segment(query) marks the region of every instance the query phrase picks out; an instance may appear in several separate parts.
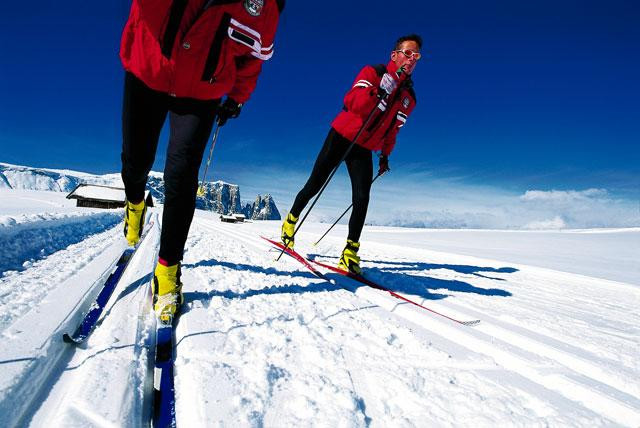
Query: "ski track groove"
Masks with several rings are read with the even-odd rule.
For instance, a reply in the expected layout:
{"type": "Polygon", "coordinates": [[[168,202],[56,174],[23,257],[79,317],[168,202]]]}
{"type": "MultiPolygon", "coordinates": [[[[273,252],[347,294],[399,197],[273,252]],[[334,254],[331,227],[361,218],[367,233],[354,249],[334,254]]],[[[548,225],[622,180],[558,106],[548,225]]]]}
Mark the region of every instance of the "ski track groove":
{"type": "Polygon", "coordinates": [[[78,274],[97,257],[116,242],[118,226],[92,236],[86,240],[72,245],[32,264],[30,268],[20,272],[13,272],[0,278],[0,290],[7,289],[2,295],[2,302],[0,308],[0,332],[10,325],[32,308],[44,300],[50,292],[60,284],[71,279],[78,274]],[[69,261],[73,259],[73,270],[57,270],[56,266],[69,261]],[[42,271],[47,272],[47,277],[43,276],[42,271]]]}
{"type": "MultiPolygon", "coordinates": [[[[499,340],[504,340],[508,338],[510,344],[517,344],[522,349],[552,360],[570,369],[628,395],[633,400],[638,402],[637,397],[640,393],[639,385],[627,382],[628,377],[622,378],[606,371],[602,366],[608,367],[608,363],[616,363],[612,359],[596,355],[586,348],[567,343],[563,343],[551,335],[535,332],[520,324],[510,321],[499,320],[480,309],[471,308],[469,303],[456,304],[450,301],[433,301],[405,293],[398,293],[406,297],[414,299],[421,299],[420,303],[435,308],[445,308],[456,313],[458,317],[478,318],[484,320],[481,324],[475,327],[476,330],[482,331],[499,340]],[[572,355],[565,350],[558,348],[563,346],[590,358],[582,358],[572,355]],[[528,335],[536,336],[540,339],[534,339],[528,335]],[[557,346],[551,345],[547,342],[554,342],[557,346]],[[484,322],[490,320],[494,324],[484,322]],[[596,360],[592,364],[589,359],[596,360]]],[[[531,292],[541,296],[538,302],[541,306],[549,300],[543,292],[531,292]]],[[[633,370],[626,366],[625,374],[633,378],[633,370]]],[[[520,286],[526,286],[522,280],[510,281],[520,286]]],[[[585,302],[592,303],[589,299],[583,298],[585,302]]],[[[619,309],[613,305],[612,308],[619,309]]]]}
{"type": "MultiPolygon", "coordinates": [[[[635,409],[640,407],[640,402],[634,395],[637,389],[594,364],[535,339],[513,331],[504,324],[498,325],[486,321],[491,317],[485,317],[479,326],[474,327],[476,334],[466,333],[468,327],[453,328],[447,325],[447,329],[450,333],[445,337],[459,337],[458,342],[473,352],[480,352],[492,358],[506,369],[522,376],[540,385],[547,390],[558,392],[577,404],[589,408],[595,408],[612,421],[623,424],[633,421],[640,424],[640,413],[635,409]],[[542,362],[536,362],[527,356],[532,354],[555,363],[567,369],[566,373],[545,374],[552,366],[542,362]],[[609,395],[605,396],[599,390],[609,389],[609,395]],[[628,406],[632,402],[635,408],[628,406]]],[[[271,246],[258,244],[259,237],[249,232],[226,229],[227,225],[214,225],[213,221],[203,220],[198,223],[206,228],[220,233],[236,241],[241,241],[260,251],[271,246]]],[[[406,295],[412,298],[422,299],[423,304],[445,307],[451,311],[457,312],[456,316],[477,317],[477,311],[465,309],[446,303],[436,304],[414,295],[406,295]]],[[[443,335],[438,329],[427,329],[432,333],[443,335]]],[[[407,304],[399,303],[389,312],[396,312],[396,308],[407,304]]],[[[436,325],[446,326],[441,320],[434,320],[436,325]]],[[[418,318],[416,325],[425,328],[418,318]]],[[[380,296],[392,301],[396,299],[380,296]]],[[[414,307],[409,311],[418,312],[414,307]]],[[[378,292],[372,289],[367,291],[378,292]]]]}
{"type": "MultiPolygon", "coordinates": [[[[638,385],[625,381],[634,376],[632,370],[626,370],[623,374],[627,378],[621,378],[603,368],[615,362],[596,355],[587,350],[562,343],[553,338],[518,325],[500,320],[483,311],[479,311],[468,308],[459,308],[467,314],[483,319],[483,322],[474,328],[496,338],[500,338],[529,351],[554,361],[589,378],[593,379],[632,397],[640,395],[638,385]],[[586,358],[570,354],[569,349],[575,354],[581,354],[586,358]],[[554,346],[545,342],[555,342],[554,346]],[[535,339],[530,336],[540,337],[535,339]],[[563,347],[568,349],[559,349],[563,347]]],[[[451,302],[451,306],[459,306],[451,302]]],[[[423,302],[427,303],[425,298],[423,302]]]]}
{"type": "MultiPolygon", "coordinates": [[[[74,305],[70,305],[67,313],[56,313],[55,324],[52,332],[41,344],[32,344],[37,347],[32,350],[36,354],[29,366],[18,375],[17,382],[10,387],[10,391],[1,404],[2,408],[5,400],[14,401],[9,412],[13,420],[8,426],[18,426],[26,423],[38,409],[40,402],[47,397],[49,387],[60,378],[74,354],[73,348],[62,342],[61,335],[67,329],[75,326],[82,318],[82,308],[88,308],[92,300],[97,294],[101,285],[110,273],[115,261],[100,273],[89,276],[94,283],[78,296],[78,300],[74,305]]],[[[95,235],[85,241],[73,245],[38,262],[38,266],[64,263],[62,259],[81,259],[73,264],[74,269],[60,274],[61,282],[49,281],[59,286],[45,289],[46,296],[39,297],[34,305],[27,309],[39,312],[51,292],[59,291],[61,285],[69,285],[79,281],[86,282],[84,267],[98,261],[102,254],[118,245],[114,235],[116,227],[95,235]]],[[[22,311],[20,315],[11,319],[11,324],[7,326],[8,330],[23,321],[23,317],[31,317],[31,311],[22,311]]],[[[25,276],[29,278],[38,277],[37,273],[28,268],[17,277],[17,282],[25,282],[25,276]]],[[[6,281],[13,277],[5,277],[6,281]]]]}
{"type": "MultiPolygon", "coordinates": [[[[541,361],[532,360],[533,354],[531,350],[513,346],[501,339],[471,328],[454,326],[439,319],[426,319],[425,314],[419,314],[416,308],[406,306],[396,305],[392,310],[404,318],[412,321],[419,326],[463,345],[471,351],[487,355],[507,370],[517,373],[549,390],[558,392],[586,408],[594,408],[611,420],[623,424],[633,421],[640,421],[640,415],[626,404],[614,398],[603,396],[582,380],[574,379],[571,373],[561,374],[556,373],[557,369],[541,361]],[[549,370],[553,372],[548,374],[549,370]]],[[[379,302],[380,306],[385,306],[380,296],[374,296],[375,289],[362,292],[358,289],[359,294],[370,295],[373,303],[379,302]]]]}
{"type": "MultiPolygon", "coordinates": [[[[110,314],[111,310],[121,302],[119,297],[124,296],[123,283],[118,284],[92,334],[85,343],[78,346],[62,343],[59,347],[61,351],[54,369],[51,369],[46,382],[42,383],[42,390],[33,395],[32,400],[35,404],[26,410],[22,419],[24,423],[40,425],[46,423],[66,425],[71,421],[99,426],[116,426],[104,415],[100,414],[101,407],[94,411],[94,403],[78,398],[87,380],[86,373],[80,370],[86,363],[101,364],[90,360],[98,357],[107,362],[111,361],[110,353],[115,355],[122,349],[133,347],[134,359],[120,371],[126,370],[126,378],[119,381],[120,385],[131,385],[131,390],[124,395],[132,400],[125,407],[125,419],[140,426],[150,424],[153,380],[148,378],[148,370],[145,366],[148,361],[147,332],[150,305],[149,294],[149,281],[134,289],[130,296],[129,306],[138,308],[135,326],[135,339],[130,345],[127,341],[120,345],[102,343],[104,337],[113,334],[118,344],[118,335],[125,334],[122,330],[130,330],[127,319],[115,319],[110,314]],[[57,389],[55,394],[49,397],[53,387],[57,389]],[[101,324],[108,319],[109,326],[101,324]]],[[[155,239],[156,243],[149,251],[137,251],[122,277],[129,278],[136,275],[140,267],[145,264],[149,253],[156,255],[159,248],[159,229],[156,222],[145,239],[155,239]]],[[[49,340],[61,342],[61,332],[56,329],[49,340]]],[[[148,222],[158,214],[150,213],[148,222]]],[[[119,245],[116,241],[110,245],[119,245]]]]}
{"type": "MultiPolygon", "coordinates": [[[[14,387],[12,393],[18,391],[19,398],[15,403],[11,414],[7,414],[1,415],[0,420],[4,426],[11,427],[16,427],[27,426],[34,413],[36,412],[42,402],[47,399],[51,385],[55,384],[60,378],[73,356],[74,350],[67,347],[59,346],[53,351],[50,341],[54,340],[52,336],[47,344],[43,344],[43,348],[48,348],[48,352],[38,357],[34,367],[31,367],[19,384],[14,387]],[[9,417],[5,421],[4,417],[9,417]]],[[[6,398],[11,399],[11,396],[6,398]]]]}
{"type": "MultiPolygon", "coordinates": [[[[152,303],[153,275],[138,291],[142,296],[140,300],[136,328],[135,345],[135,360],[139,362],[137,368],[130,375],[130,384],[135,386],[137,403],[140,409],[140,421],[142,426],[151,426],[153,415],[154,381],[155,351],[155,330],[153,326],[154,313],[152,303]]],[[[157,228],[156,241],[152,251],[153,267],[158,257],[160,246],[161,216],[154,212],[155,224],[157,228]]]]}

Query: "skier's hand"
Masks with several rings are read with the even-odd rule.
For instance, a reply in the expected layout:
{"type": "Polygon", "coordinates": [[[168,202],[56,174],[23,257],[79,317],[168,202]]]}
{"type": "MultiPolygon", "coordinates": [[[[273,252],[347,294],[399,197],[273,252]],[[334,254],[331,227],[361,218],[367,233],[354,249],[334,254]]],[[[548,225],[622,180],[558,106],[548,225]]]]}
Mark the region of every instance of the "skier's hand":
{"type": "Polygon", "coordinates": [[[232,118],[236,118],[239,116],[242,106],[243,105],[230,98],[228,98],[218,107],[217,114],[218,126],[222,126],[226,123],[228,119],[232,118]]]}
{"type": "Polygon", "coordinates": [[[389,95],[397,88],[398,84],[397,80],[390,74],[389,73],[385,73],[382,78],[379,87],[388,95],[389,95]]]}
{"type": "Polygon", "coordinates": [[[379,168],[378,175],[382,175],[388,171],[390,171],[389,162],[388,156],[384,155],[380,155],[379,160],[379,168]]]}

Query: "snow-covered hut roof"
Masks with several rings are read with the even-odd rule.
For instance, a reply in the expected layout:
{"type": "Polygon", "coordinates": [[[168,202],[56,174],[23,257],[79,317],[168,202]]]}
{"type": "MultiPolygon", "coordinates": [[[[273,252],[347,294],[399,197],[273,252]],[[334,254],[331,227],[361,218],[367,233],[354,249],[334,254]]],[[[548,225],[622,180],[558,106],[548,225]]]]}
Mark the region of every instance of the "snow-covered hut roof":
{"type": "MultiPolygon", "coordinates": [[[[125,206],[126,197],[124,189],[116,187],[90,184],[83,184],[78,185],[75,189],[66,196],[67,199],[75,199],[79,201],[90,201],[102,203],[115,204],[121,206],[125,206]]],[[[145,191],[145,199],[147,202],[147,206],[153,206],[153,200],[150,196],[149,191],[145,191]]]]}

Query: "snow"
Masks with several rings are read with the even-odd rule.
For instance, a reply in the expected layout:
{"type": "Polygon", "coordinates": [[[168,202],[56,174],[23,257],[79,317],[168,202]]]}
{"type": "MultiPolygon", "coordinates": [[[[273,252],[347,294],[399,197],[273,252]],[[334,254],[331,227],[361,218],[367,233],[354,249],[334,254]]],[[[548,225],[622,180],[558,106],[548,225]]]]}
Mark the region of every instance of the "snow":
{"type": "MultiPolygon", "coordinates": [[[[640,285],[640,228],[614,229],[598,229],[551,231],[477,230],[447,230],[404,228],[370,227],[365,229],[363,241],[372,240],[398,245],[442,251],[507,261],[512,264],[532,265],[557,270],[640,285]]],[[[346,229],[342,228],[336,234],[346,235],[346,229]]]]}
{"type": "Polygon", "coordinates": [[[98,186],[93,186],[89,185],[79,187],[73,194],[80,197],[94,199],[112,201],[120,201],[124,203],[126,197],[124,189],[106,187],[98,186]]]}
{"type": "MultiPolygon", "coordinates": [[[[178,426],[576,426],[638,426],[640,422],[640,294],[638,264],[640,229],[553,231],[426,230],[366,226],[362,241],[363,266],[370,278],[431,309],[460,320],[481,319],[476,327],[463,326],[368,287],[334,276],[335,284],[315,278],[297,262],[285,256],[279,261],[259,235],[279,237],[279,222],[221,223],[218,214],[197,210],[192,226],[183,265],[185,306],[176,328],[176,409],[178,426]]],[[[62,343],[61,333],[73,331],[125,245],[119,221],[123,212],[76,208],[59,193],[1,190],[0,195],[0,237],[3,249],[24,247],[30,250],[10,250],[15,264],[28,262],[0,276],[0,426],[138,426],[147,422],[152,398],[150,284],[160,238],[161,207],[149,209],[150,230],[114,293],[97,328],[81,348],[62,343]],[[77,235],[69,231],[81,225],[85,230],[77,235]]],[[[310,246],[329,225],[308,223],[297,237],[297,250],[334,264],[344,244],[347,229],[340,225],[316,247],[310,246]]]]}
{"type": "Polygon", "coordinates": [[[0,195],[6,215],[0,215],[0,238],[2,242],[2,256],[0,260],[0,278],[30,266],[35,260],[56,252],[62,248],[82,241],[89,236],[112,227],[121,221],[122,210],[112,211],[81,209],[73,207],[71,202],[64,199],[64,195],[52,192],[32,191],[16,191],[0,190],[0,195]],[[38,207],[42,201],[46,201],[44,205],[48,211],[38,212],[38,207]]]}
{"type": "Polygon", "coordinates": [[[48,215],[54,213],[65,213],[72,212],[76,204],[76,201],[65,199],[66,194],[48,191],[26,190],[18,190],[0,189],[0,219],[4,219],[8,217],[17,217],[28,214],[39,214],[48,215]]]}

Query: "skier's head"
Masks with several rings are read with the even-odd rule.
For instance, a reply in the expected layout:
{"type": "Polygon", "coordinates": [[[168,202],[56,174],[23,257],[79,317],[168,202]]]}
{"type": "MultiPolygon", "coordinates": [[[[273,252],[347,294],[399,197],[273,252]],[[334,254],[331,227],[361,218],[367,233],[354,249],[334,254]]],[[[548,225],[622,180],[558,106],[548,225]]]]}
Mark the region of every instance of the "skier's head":
{"type": "Polygon", "coordinates": [[[420,52],[422,45],[422,38],[416,34],[410,34],[399,38],[396,42],[393,50],[391,53],[391,60],[395,63],[398,68],[404,66],[406,74],[411,74],[415,68],[417,62],[421,55],[420,52]]]}

